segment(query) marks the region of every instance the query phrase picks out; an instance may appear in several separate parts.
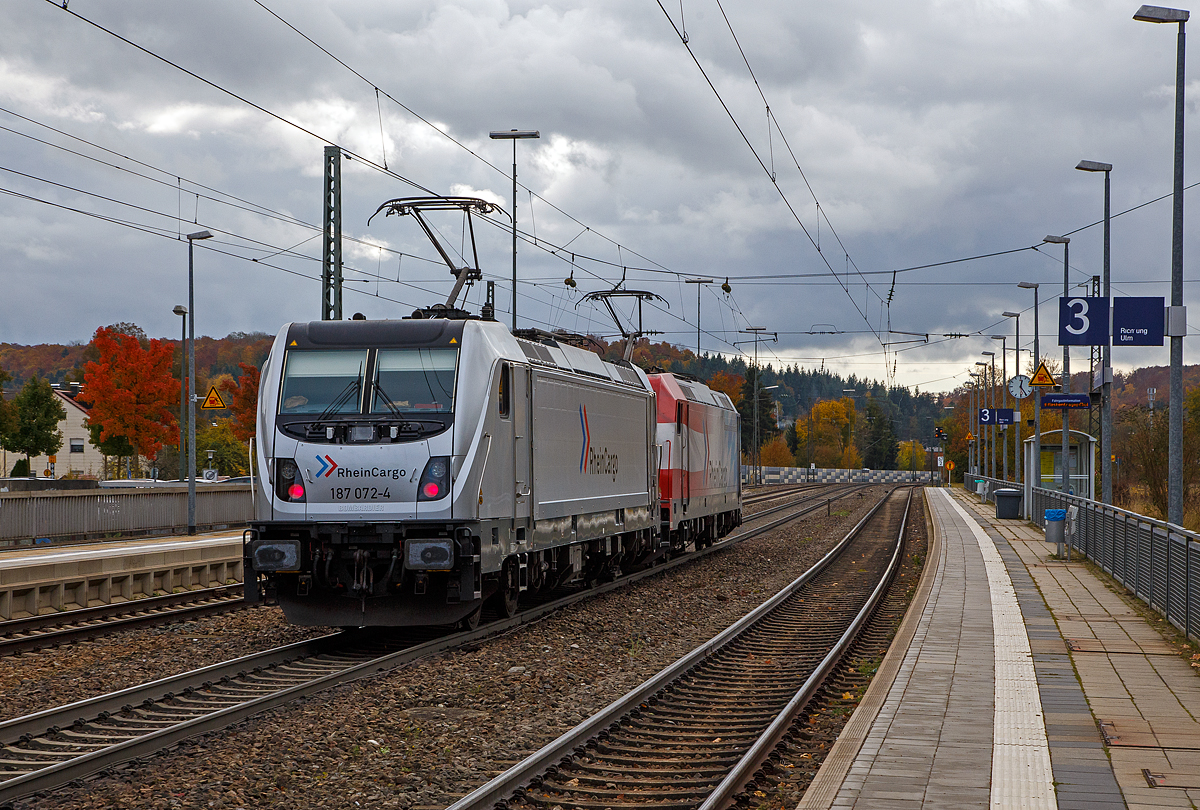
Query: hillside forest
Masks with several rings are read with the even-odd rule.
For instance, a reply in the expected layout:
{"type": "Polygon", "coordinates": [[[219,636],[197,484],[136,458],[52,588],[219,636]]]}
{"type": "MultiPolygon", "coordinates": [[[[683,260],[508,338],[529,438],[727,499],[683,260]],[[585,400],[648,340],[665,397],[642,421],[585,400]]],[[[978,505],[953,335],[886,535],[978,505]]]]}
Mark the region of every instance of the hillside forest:
{"type": "MultiPolygon", "coordinates": [[[[758,444],[763,465],[890,469],[924,469],[938,429],[946,431],[946,458],[955,462],[955,482],[967,467],[969,392],[965,385],[945,395],[922,392],[854,376],[844,377],[826,369],[767,364],[758,369],[758,444]]],[[[5,420],[12,422],[15,398],[33,381],[55,385],[70,396],[83,388],[79,401],[92,409],[92,442],[114,458],[114,471],[155,466],[162,477],[174,477],[178,470],[177,421],[182,353],[179,339],[150,339],[135,324],[123,323],[100,328],[89,344],[0,345],[0,376],[8,403],[0,409],[0,440],[3,444],[5,420]],[[119,375],[122,363],[138,366],[127,384],[141,388],[143,420],[122,423],[118,411],[129,409],[129,399],[97,400],[119,375]]],[[[1165,447],[1167,368],[1151,367],[1114,375],[1114,454],[1117,458],[1116,499],[1121,504],[1155,516],[1165,512],[1165,447]],[[1147,388],[1162,391],[1151,411],[1147,388]]],[[[196,341],[197,389],[201,396],[213,386],[222,392],[229,407],[223,411],[206,411],[198,432],[197,450],[215,449],[218,468],[225,475],[247,473],[247,443],[253,432],[258,372],[271,346],[271,334],[235,332],[223,338],[201,337],[196,341]]],[[[634,347],[633,362],[645,369],[660,369],[690,375],[729,395],[742,414],[742,444],[748,453],[754,446],[754,368],[743,359],[696,353],[680,346],[643,339],[634,347]]],[[[1185,467],[1196,480],[1187,482],[1200,502],[1200,365],[1185,368],[1187,438],[1185,467]]],[[[609,360],[620,358],[624,344],[594,339],[593,346],[609,360]]],[[[1056,411],[1043,412],[1043,430],[1060,427],[1056,411]]],[[[1011,470],[1015,468],[1016,430],[1007,434],[1011,470]]],[[[1072,376],[1073,391],[1086,390],[1087,372],[1072,376]]],[[[1073,417],[1073,428],[1089,430],[1088,412],[1073,417]]],[[[1023,400],[1023,419],[1032,420],[1032,400],[1023,400]]],[[[1098,408],[1092,408],[1090,432],[1097,436],[1098,408]]],[[[1028,438],[1032,429],[1022,425],[1022,438],[1028,438]]],[[[1051,372],[1058,367],[1046,357],[1051,372]]]]}

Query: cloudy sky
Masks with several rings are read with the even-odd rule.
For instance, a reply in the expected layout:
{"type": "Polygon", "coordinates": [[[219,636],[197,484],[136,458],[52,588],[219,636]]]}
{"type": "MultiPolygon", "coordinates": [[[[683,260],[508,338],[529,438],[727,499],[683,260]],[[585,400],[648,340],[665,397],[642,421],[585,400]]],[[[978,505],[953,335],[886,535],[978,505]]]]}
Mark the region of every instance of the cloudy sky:
{"type": "MultiPolygon", "coordinates": [[[[327,141],[343,146],[345,313],[393,319],[448,295],[451,275],[411,218],[368,218],[385,199],[428,193],[479,196],[511,208],[511,143],[487,139],[489,129],[538,129],[542,139],[519,142],[520,325],[613,334],[611,320],[582,296],[620,283],[663,296],[644,323],[673,343],[696,346],[696,278],[730,279],[731,295],[709,285],[701,293],[704,351],[753,352],[740,330],[757,325],[780,334],[761,356],[934,390],[950,390],[1013,323],[999,313],[1020,309],[1023,348],[1031,341],[1033,296],[1016,282],[1039,281],[1046,300],[1062,294],[1062,248],[1053,246],[914,270],[908,268],[1035,246],[1045,234],[1072,233],[1071,284],[1100,273],[1103,203],[1103,176],[1073,170],[1080,158],[1113,163],[1112,210],[1119,213],[1170,193],[1176,27],[1134,22],[1137,3],[1102,0],[726,1],[727,22],[715,0],[635,0],[535,2],[396,0],[214,0],[190,3],[8,0],[0,10],[0,274],[0,343],[86,342],[98,325],[133,320],[153,336],[178,335],[174,305],[186,302],[187,232],[210,228],[218,237],[196,247],[196,327],[200,334],[277,330],[283,322],[320,318],[322,151],[327,141]]],[[[1171,210],[1168,198],[1112,220],[1113,295],[1169,295],[1171,210]]],[[[496,280],[499,318],[509,321],[512,248],[505,213],[475,224],[483,276],[496,280]]],[[[1118,368],[1167,363],[1167,349],[1114,350],[1118,368]]],[[[439,214],[433,223],[454,251],[465,247],[461,215],[439,214]]],[[[1056,301],[1041,307],[1043,353],[1056,352],[1056,301]]],[[[1186,302],[1197,309],[1192,258],[1200,247],[1187,227],[1186,302]]],[[[1195,103],[1188,103],[1189,166],[1198,134],[1195,103]]],[[[1185,362],[1194,362],[1199,342],[1186,341],[1185,362]]],[[[467,299],[477,309],[484,291],[476,284],[467,299]]]]}

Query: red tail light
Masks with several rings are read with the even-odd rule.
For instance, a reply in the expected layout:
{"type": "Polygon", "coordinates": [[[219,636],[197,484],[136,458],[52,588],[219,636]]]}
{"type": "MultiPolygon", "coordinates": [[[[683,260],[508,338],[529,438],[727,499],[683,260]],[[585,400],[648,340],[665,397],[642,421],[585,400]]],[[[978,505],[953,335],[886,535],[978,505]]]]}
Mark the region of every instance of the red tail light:
{"type": "Polygon", "coordinates": [[[422,492],[425,498],[431,500],[436,499],[440,493],[440,488],[437,482],[429,482],[424,485],[422,492]]]}
{"type": "Polygon", "coordinates": [[[304,487],[294,482],[288,489],[288,495],[294,502],[304,498],[305,492],[304,487]]]}

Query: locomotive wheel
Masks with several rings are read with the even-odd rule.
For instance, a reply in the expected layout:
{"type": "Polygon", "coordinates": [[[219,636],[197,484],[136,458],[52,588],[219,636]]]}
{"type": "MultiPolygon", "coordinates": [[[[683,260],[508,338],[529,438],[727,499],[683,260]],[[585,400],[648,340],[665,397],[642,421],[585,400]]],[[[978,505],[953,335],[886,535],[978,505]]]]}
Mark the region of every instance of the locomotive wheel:
{"type": "Polygon", "coordinates": [[[465,631],[471,631],[477,629],[480,623],[482,611],[482,602],[474,611],[463,618],[457,623],[457,629],[465,631]]]}
{"type": "Polygon", "coordinates": [[[494,605],[503,618],[510,618],[517,613],[519,597],[519,575],[515,560],[509,559],[504,564],[501,575],[499,587],[493,597],[494,605]]]}

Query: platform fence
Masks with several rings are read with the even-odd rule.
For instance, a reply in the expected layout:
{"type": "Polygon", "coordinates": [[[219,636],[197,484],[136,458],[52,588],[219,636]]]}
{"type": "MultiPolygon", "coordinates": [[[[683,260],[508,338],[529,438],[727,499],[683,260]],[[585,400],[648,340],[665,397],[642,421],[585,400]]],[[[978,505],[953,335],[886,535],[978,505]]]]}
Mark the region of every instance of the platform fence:
{"type": "MultiPolygon", "coordinates": [[[[78,491],[56,491],[0,493],[0,546],[27,544],[39,541],[88,540],[143,535],[170,535],[187,533],[187,489],[179,488],[164,491],[152,490],[97,489],[78,491]]],[[[250,485],[209,485],[196,491],[196,523],[199,530],[221,529],[248,523],[253,513],[250,485]]]]}
{"type": "MultiPolygon", "coordinates": [[[[1109,574],[1135,596],[1193,640],[1200,641],[1200,534],[1166,522],[1075,495],[1064,495],[1056,490],[1033,487],[1032,520],[1044,528],[1046,509],[1068,509],[1066,536],[1071,551],[1085,556],[1109,574]]],[[[980,487],[972,490],[985,500],[994,502],[994,491],[1000,488],[1018,488],[1013,482],[975,475],[968,477],[968,481],[980,481],[980,487]]]]}

